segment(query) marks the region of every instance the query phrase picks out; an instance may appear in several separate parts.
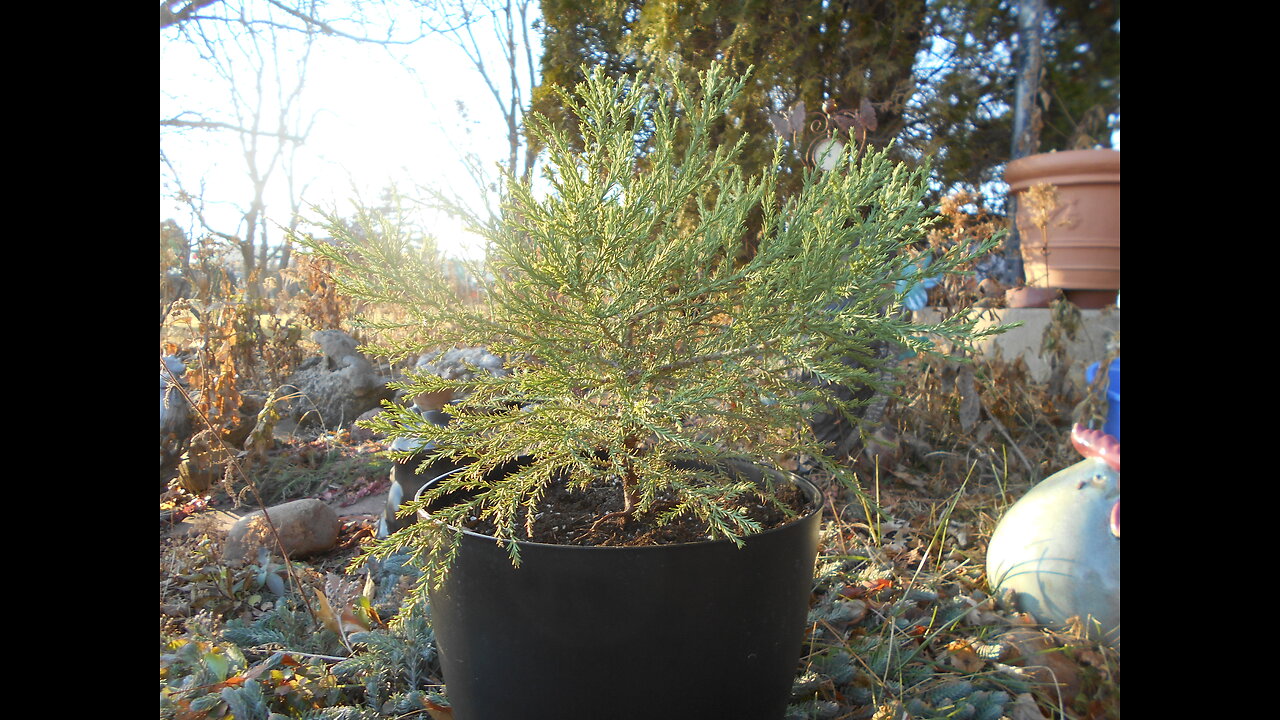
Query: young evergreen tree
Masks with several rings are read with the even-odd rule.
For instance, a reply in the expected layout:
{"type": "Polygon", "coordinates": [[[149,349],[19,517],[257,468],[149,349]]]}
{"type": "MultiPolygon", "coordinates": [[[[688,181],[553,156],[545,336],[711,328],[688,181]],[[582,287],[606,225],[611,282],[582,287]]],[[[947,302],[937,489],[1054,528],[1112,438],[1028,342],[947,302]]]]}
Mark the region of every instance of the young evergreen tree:
{"type": "MultiPolygon", "coordinates": [[[[422,346],[384,349],[399,354],[451,343],[486,347],[506,358],[509,375],[478,373],[466,383],[416,375],[403,385],[412,394],[452,389],[460,399],[446,409],[452,421],[442,427],[395,405],[371,428],[432,443],[432,458],[467,462],[465,469],[436,484],[410,511],[455,492],[471,499],[432,512],[446,526],[460,527],[473,517],[488,521],[518,564],[518,546],[554,482],[582,488],[605,477],[615,482],[623,507],[596,520],[624,524],[639,515],[657,515],[659,523],[690,515],[703,521],[711,535],[738,541],[761,528],[743,508],[759,489],[712,467],[730,458],[768,465],[783,457],[806,456],[835,476],[847,475],[808,431],[805,420],[815,407],[832,407],[853,417],[855,407],[804,375],[844,386],[885,386],[877,342],[929,353],[931,336],[965,347],[980,335],[966,312],[929,326],[914,325],[896,312],[904,294],[894,284],[947,274],[992,246],[958,247],[921,270],[911,250],[934,220],[923,201],[929,169],[891,162],[884,151],[846,152],[835,171],[806,173],[801,192],[785,195],[778,190],[779,161],[749,177],[737,161],[748,137],[728,146],[712,143],[712,131],[747,81],[714,64],[689,84],[676,73],[613,79],[597,68],[561,100],[573,113],[582,137],[572,138],[557,124],[535,117],[534,130],[547,153],[546,192],[513,178],[501,220],[476,227],[488,240],[488,266],[476,272],[483,298],[477,305],[457,302],[448,277],[390,225],[368,229],[357,243],[336,216],[328,219],[335,243],[301,239],[309,251],[331,258],[342,270],[337,279],[346,293],[402,307],[422,346]],[[527,460],[498,478],[493,472],[522,458],[527,460]],[[752,213],[759,217],[755,234],[745,231],[752,213]]],[[[429,570],[447,568],[455,542],[440,542],[435,523],[411,524],[373,549],[375,557],[410,547],[429,570]]]]}

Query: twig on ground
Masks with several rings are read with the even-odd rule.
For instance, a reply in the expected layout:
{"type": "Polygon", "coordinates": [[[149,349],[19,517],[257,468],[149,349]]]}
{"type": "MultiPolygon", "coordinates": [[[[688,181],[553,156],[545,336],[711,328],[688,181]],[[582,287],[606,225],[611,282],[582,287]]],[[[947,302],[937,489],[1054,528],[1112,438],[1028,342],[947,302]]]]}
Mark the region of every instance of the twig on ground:
{"type": "Polygon", "coordinates": [[[1037,480],[1035,468],[1026,457],[1011,436],[1003,424],[986,406],[979,398],[979,402],[985,415],[991,420],[998,431],[1008,442],[1017,456],[1022,462],[1030,474],[1030,478],[1033,483],[1037,480]]]}

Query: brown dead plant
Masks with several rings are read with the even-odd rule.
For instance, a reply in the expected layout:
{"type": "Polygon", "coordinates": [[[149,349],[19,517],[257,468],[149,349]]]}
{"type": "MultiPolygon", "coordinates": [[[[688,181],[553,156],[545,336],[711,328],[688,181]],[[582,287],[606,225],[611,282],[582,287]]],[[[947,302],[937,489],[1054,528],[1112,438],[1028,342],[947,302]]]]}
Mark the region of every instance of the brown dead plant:
{"type": "Polygon", "coordinates": [[[1034,256],[1036,262],[1026,263],[1027,286],[1043,286],[1047,281],[1049,248],[1048,227],[1059,206],[1057,187],[1048,183],[1038,183],[1028,188],[1019,200],[1020,206],[1025,209],[1027,219],[1039,232],[1039,242],[1027,244],[1031,238],[1024,234],[1022,241],[1027,247],[1023,257],[1034,256]]]}
{"type": "MultiPolygon", "coordinates": [[[[939,254],[954,246],[979,245],[994,237],[1004,229],[1005,222],[986,208],[982,195],[961,190],[944,197],[940,202],[939,213],[945,221],[928,234],[929,247],[939,254]]],[[[993,287],[994,280],[981,283],[971,274],[946,275],[930,292],[930,305],[946,308],[981,306],[984,300],[998,296],[998,288],[993,287]]],[[[999,244],[993,252],[1003,252],[1003,246],[999,244]]]]}

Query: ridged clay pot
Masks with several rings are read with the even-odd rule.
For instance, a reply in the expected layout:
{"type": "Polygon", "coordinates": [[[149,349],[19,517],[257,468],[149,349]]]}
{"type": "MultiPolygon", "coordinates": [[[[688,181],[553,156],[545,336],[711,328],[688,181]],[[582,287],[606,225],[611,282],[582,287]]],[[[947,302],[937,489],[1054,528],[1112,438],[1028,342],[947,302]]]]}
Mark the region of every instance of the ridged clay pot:
{"type": "Polygon", "coordinates": [[[1111,303],[1120,287],[1120,152],[1116,150],[1075,150],[1032,155],[1009,162],[1004,173],[1012,195],[1018,199],[1016,219],[1027,286],[1064,289],[1068,297],[1082,307],[1111,303]],[[1046,182],[1056,188],[1056,205],[1049,213],[1043,232],[1034,220],[1033,207],[1026,194],[1030,187],[1046,182]]]}

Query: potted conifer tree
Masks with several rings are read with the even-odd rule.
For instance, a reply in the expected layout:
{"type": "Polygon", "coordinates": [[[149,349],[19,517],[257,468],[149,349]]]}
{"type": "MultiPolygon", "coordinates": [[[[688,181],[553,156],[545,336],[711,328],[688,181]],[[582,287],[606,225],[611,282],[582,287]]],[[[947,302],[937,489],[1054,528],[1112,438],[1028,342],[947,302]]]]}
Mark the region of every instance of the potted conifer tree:
{"type": "Polygon", "coordinates": [[[390,223],[355,236],[334,216],[328,224],[333,242],[301,239],[311,251],[334,259],[343,291],[403,307],[418,344],[482,346],[504,357],[507,374],[476,373],[465,382],[415,375],[403,386],[413,394],[449,390],[455,397],[442,424],[393,405],[370,427],[422,441],[429,450],[424,468],[445,460],[461,468],[431,480],[407,510],[423,517],[373,548],[374,557],[409,549],[421,567],[449,699],[459,720],[491,718],[781,718],[799,659],[818,540],[821,503],[814,486],[777,466],[800,456],[836,478],[847,473],[811,436],[805,419],[819,406],[855,417],[855,409],[833,386],[879,386],[885,379],[874,343],[887,342],[928,353],[930,335],[967,347],[979,336],[966,312],[925,327],[901,317],[898,281],[940,276],[992,247],[957,247],[920,270],[911,251],[934,219],[923,201],[929,168],[897,165],[882,151],[847,151],[831,172],[812,171],[798,196],[779,197],[775,168],[748,178],[734,160],[742,145],[716,146],[711,139],[745,80],[713,66],[695,87],[651,75],[614,81],[596,70],[575,90],[558,90],[577,121],[578,139],[536,116],[530,130],[547,157],[544,190],[512,179],[501,218],[475,225],[489,242],[479,304],[459,303],[449,281],[390,223]]]}

